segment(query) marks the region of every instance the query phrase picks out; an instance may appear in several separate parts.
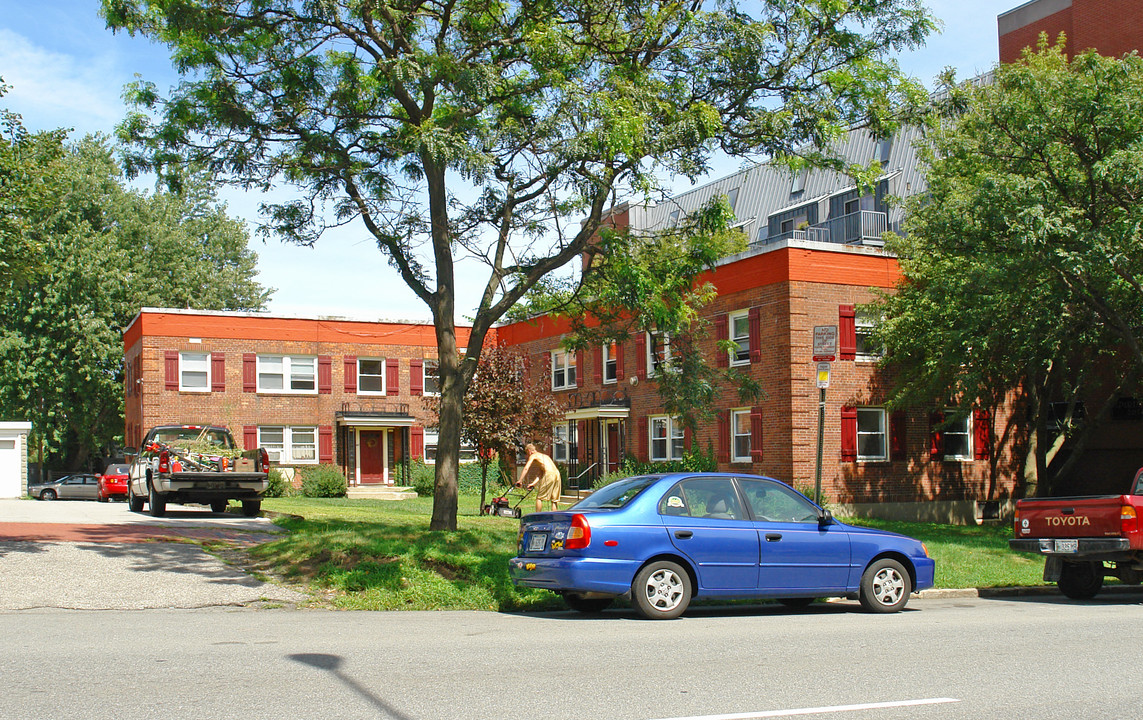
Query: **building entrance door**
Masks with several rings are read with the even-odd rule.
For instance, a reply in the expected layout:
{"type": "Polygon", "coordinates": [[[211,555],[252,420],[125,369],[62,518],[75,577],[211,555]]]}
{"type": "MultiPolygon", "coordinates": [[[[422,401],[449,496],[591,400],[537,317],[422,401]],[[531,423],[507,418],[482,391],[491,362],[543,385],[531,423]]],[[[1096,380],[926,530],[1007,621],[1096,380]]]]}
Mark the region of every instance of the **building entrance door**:
{"type": "Polygon", "coordinates": [[[621,446],[620,425],[617,420],[603,423],[603,452],[601,456],[604,462],[603,474],[609,474],[618,470],[620,464],[621,446]]]}
{"type": "Polygon", "coordinates": [[[359,448],[359,476],[361,484],[376,484],[385,482],[385,432],[380,430],[360,430],[358,434],[359,448]]]}

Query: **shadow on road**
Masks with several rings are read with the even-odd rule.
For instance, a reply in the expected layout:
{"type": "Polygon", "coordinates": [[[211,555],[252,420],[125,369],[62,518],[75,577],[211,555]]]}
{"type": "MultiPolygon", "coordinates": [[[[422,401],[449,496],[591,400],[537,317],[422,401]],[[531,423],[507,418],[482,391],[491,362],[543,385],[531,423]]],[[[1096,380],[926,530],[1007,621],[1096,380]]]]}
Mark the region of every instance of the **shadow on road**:
{"type": "Polygon", "coordinates": [[[403,714],[375,695],[341,670],[342,658],[336,655],[316,653],[297,653],[286,656],[291,660],[331,674],[337,680],[394,720],[413,720],[408,716],[403,714]]]}

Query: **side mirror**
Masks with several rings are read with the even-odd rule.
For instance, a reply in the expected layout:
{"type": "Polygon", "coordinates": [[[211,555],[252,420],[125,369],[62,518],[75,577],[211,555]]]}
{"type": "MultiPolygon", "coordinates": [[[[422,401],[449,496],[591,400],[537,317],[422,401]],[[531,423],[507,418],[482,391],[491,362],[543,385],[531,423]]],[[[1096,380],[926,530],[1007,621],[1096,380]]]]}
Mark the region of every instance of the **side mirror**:
{"type": "Polygon", "coordinates": [[[818,518],[818,525],[823,528],[834,523],[834,519],[830,510],[824,508],[818,518]]]}

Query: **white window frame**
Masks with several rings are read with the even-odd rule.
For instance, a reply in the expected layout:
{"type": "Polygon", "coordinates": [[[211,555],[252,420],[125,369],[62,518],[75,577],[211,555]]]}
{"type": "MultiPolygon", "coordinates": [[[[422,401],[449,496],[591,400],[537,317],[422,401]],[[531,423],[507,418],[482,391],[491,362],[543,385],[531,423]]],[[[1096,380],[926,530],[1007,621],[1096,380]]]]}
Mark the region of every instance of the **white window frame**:
{"type": "Polygon", "coordinates": [[[578,387],[577,380],[576,352],[561,350],[555,350],[550,353],[551,360],[550,365],[552,390],[564,390],[578,387]]]}
{"type": "Polygon", "coordinates": [[[211,366],[211,352],[179,352],[179,390],[185,392],[200,392],[209,393],[212,387],[211,366]],[[201,386],[186,383],[186,375],[191,373],[201,373],[206,379],[201,386]],[[200,360],[203,366],[200,370],[192,365],[200,360]]]}
{"type": "Polygon", "coordinates": [[[889,458],[888,416],[884,407],[857,407],[857,462],[886,462],[889,458]],[[863,437],[880,436],[882,453],[878,455],[863,454],[862,450],[865,445],[862,441],[863,437]],[[863,417],[866,421],[863,429],[863,417]]]}
{"type": "Polygon", "coordinates": [[[855,325],[856,351],[855,360],[871,362],[880,360],[884,355],[883,351],[870,351],[871,337],[873,329],[879,324],[880,319],[860,312],[855,315],[855,325]]]}
{"type": "MultiPolygon", "coordinates": [[[[435,427],[425,427],[423,433],[423,448],[424,456],[421,460],[428,465],[435,465],[435,460],[439,443],[439,430],[435,427]]],[[[462,438],[458,458],[458,462],[473,462],[477,460],[476,450],[475,446],[465,444],[462,438]]]]}
{"type": "MultiPolygon", "coordinates": [[[[962,418],[945,425],[942,430],[942,449],[948,449],[950,435],[965,436],[964,446],[965,450],[963,454],[943,452],[943,459],[949,461],[975,461],[973,441],[974,437],[973,416],[970,412],[962,418]],[[955,427],[959,422],[960,428],[955,427]]],[[[945,418],[957,415],[957,410],[946,410],[945,418]]]]}
{"type": "Polygon", "coordinates": [[[359,357],[357,363],[357,394],[362,395],[386,395],[386,390],[387,360],[384,358],[368,357],[362,358],[359,357]],[[374,377],[380,377],[380,390],[367,390],[363,389],[362,378],[371,378],[374,377]],[[380,363],[380,374],[366,373],[362,371],[362,363],[372,363],[375,362],[380,363]]]}
{"type": "Polygon", "coordinates": [[[577,447],[577,424],[573,422],[565,422],[553,426],[552,457],[554,461],[566,463],[570,462],[573,455],[573,449],[577,447]]]}
{"type": "Polygon", "coordinates": [[[440,396],[440,391],[439,359],[434,358],[424,358],[422,361],[422,392],[424,396],[440,396]],[[433,378],[433,384],[436,388],[430,391],[430,378],[433,378]],[[430,374],[430,367],[435,371],[430,374]]]}
{"type": "Polygon", "coordinates": [[[617,344],[613,342],[602,345],[602,385],[615,384],[619,381],[618,374],[618,363],[616,355],[617,344]]]}
{"type": "Polygon", "coordinates": [[[669,332],[645,332],[645,339],[646,371],[649,378],[657,375],[661,365],[670,368],[672,356],[671,339],[669,332]],[[662,338],[663,357],[659,358],[653,353],[657,338],[662,338]]]}
{"type": "Polygon", "coordinates": [[[728,338],[736,343],[738,349],[729,353],[730,365],[737,366],[750,364],[750,341],[749,310],[741,310],[733,312],[728,315],[728,338]],[[736,334],[735,326],[740,321],[745,323],[745,335],[736,334]]]}
{"type": "Polygon", "coordinates": [[[684,427],[679,418],[666,415],[658,415],[648,417],[648,436],[649,457],[652,462],[661,462],[681,460],[684,452],[684,427]],[[655,431],[660,427],[664,429],[664,434],[658,436],[655,431]],[[656,442],[662,444],[662,451],[657,451],[656,442]]]}
{"type": "Polygon", "coordinates": [[[257,389],[258,393],[313,395],[318,394],[317,379],[317,356],[303,355],[267,355],[257,355],[257,389]],[[276,375],[281,376],[282,388],[274,388],[266,387],[263,383],[263,375],[269,376],[276,375]],[[295,377],[308,377],[312,378],[313,388],[294,388],[295,377]],[[277,372],[271,372],[265,367],[273,360],[281,361],[281,370],[277,372]],[[309,369],[313,372],[302,375],[296,375],[295,370],[304,368],[309,369]]]}
{"type": "Polygon", "coordinates": [[[288,465],[318,465],[318,428],[314,426],[298,426],[268,425],[258,427],[258,446],[267,450],[272,463],[288,465]],[[280,432],[281,442],[275,437],[267,437],[271,433],[277,436],[280,432]]]}
{"type": "Polygon", "coordinates": [[[752,427],[749,408],[731,410],[729,427],[730,437],[730,462],[735,463],[752,463],[751,455],[752,427]],[[746,453],[741,455],[738,451],[738,439],[745,437],[746,453]],[[745,423],[745,433],[740,432],[739,423],[742,418],[745,423]]]}

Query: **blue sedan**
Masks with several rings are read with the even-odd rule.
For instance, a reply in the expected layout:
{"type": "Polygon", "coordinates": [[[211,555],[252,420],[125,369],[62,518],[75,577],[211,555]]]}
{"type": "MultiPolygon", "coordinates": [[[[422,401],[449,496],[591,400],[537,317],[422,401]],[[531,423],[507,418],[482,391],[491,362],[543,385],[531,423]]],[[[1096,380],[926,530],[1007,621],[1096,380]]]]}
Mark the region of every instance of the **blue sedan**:
{"type": "Polygon", "coordinates": [[[528,514],[521,520],[517,556],[510,561],[510,575],[515,585],[548,589],[561,594],[572,609],[597,613],[619,596],[629,597],[639,614],[651,619],[672,619],[682,614],[693,598],[770,598],[797,607],[827,596],[856,597],[868,612],[897,612],[905,606],[911,593],[933,586],[935,564],[920,541],[894,533],[847,525],[784,483],[766,477],[716,473],[674,473],[627,478],[601,488],[566,511],[528,514]]]}

